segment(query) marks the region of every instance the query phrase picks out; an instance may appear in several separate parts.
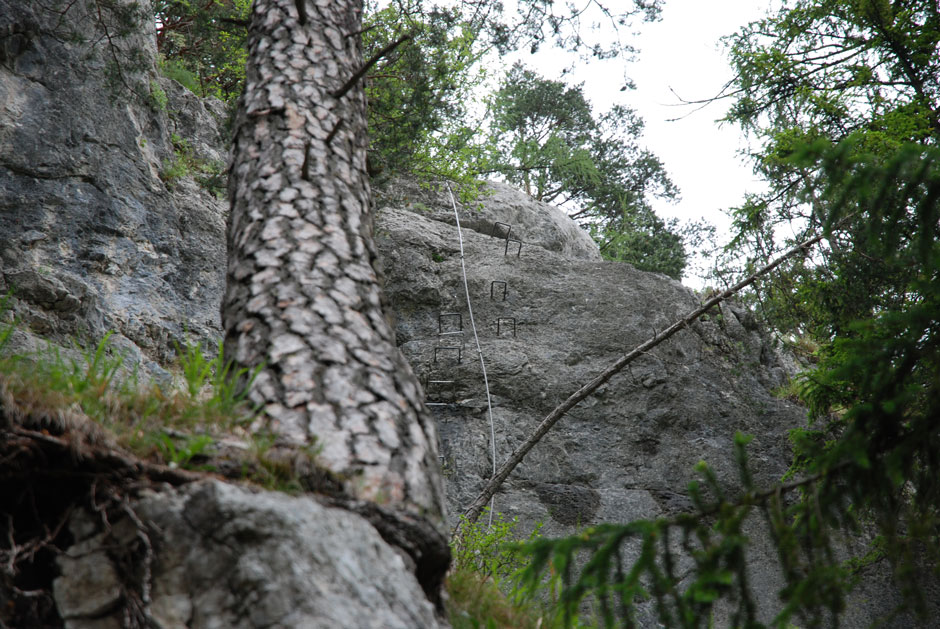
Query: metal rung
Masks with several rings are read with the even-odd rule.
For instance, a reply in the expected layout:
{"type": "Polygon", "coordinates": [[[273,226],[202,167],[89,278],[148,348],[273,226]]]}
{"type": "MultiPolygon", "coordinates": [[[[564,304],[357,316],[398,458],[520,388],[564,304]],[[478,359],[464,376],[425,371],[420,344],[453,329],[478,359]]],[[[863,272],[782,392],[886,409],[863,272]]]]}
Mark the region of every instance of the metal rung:
{"type": "Polygon", "coordinates": [[[501,326],[503,321],[511,322],[512,330],[512,334],[514,338],[516,335],[516,319],[513,317],[501,317],[497,319],[497,336],[500,336],[501,332],[501,326]]]}
{"type": "Polygon", "coordinates": [[[510,243],[514,243],[518,244],[517,257],[521,257],[521,248],[523,243],[519,240],[515,239],[507,238],[504,253],[504,255],[509,255],[508,252],[510,243]]]}
{"type": "Polygon", "coordinates": [[[432,380],[428,379],[426,382],[426,394],[428,397],[426,404],[430,406],[456,404],[457,400],[457,386],[455,380],[432,380]],[[430,401],[431,391],[431,385],[451,385],[448,387],[437,387],[435,388],[449,390],[451,395],[451,401],[447,402],[442,400],[436,401],[430,401]]]}
{"type": "Polygon", "coordinates": [[[500,237],[497,233],[500,226],[506,228],[506,235],[501,237],[507,239],[511,236],[512,225],[510,224],[499,222],[495,222],[493,227],[492,234],[493,237],[500,237]]]}
{"type": "Polygon", "coordinates": [[[494,289],[497,284],[501,284],[503,293],[502,301],[505,301],[507,297],[507,293],[508,285],[506,281],[499,280],[495,280],[491,282],[491,289],[490,293],[491,299],[495,299],[494,294],[494,289]]]}
{"type": "Polygon", "coordinates": [[[434,356],[433,360],[434,364],[438,362],[438,353],[441,351],[457,351],[457,363],[460,364],[462,363],[462,351],[461,347],[454,346],[452,347],[435,347],[433,356],[434,356]]]}
{"type": "Polygon", "coordinates": [[[448,313],[440,313],[438,317],[439,331],[439,335],[446,335],[461,334],[463,333],[462,318],[462,313],[456,312],[450,312],[448,313]],[[457,330],[444,331],[444,322],[445,318],[453,318],[456,317],[457,330]]]}

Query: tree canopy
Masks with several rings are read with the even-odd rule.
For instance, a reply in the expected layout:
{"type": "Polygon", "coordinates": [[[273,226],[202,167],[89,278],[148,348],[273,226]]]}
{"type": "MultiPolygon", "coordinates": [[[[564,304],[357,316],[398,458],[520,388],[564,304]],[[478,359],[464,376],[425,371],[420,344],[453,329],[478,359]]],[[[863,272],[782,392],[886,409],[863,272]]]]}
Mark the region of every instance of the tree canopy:
{"type": "Polygon", "coordinates": [[[489,102],[490,128],[486,169],[499,173],[538,200],[561,204],[592,234],[606,258],[630,262],[642,270],[662,272],[678,279],[687,264],[683,238],[675,221],[666,223],[653,212],[651,205],[653,198],[676,199],[679,193],[659,159],[650,151],[639,145],[644,123],[636,112],[620,104],[597,117],[580,84],[573,86],[543,77],[517,63],[507,74],[489,102]]]}
{"type": "Polygon", "coordinates": [[[152,5],[157,31],[157,44],[162,72],[200,96],[212,96],[231,103],[241,94],[245,79],[247,23],[251,0],[155,0],[152,5]]]}
{"type": "MultiPolygon", "coordinates": [[[[857,152],[887,160],[905,144],[935,145],[940,133],[938,118],[940,91],[940,20],[937,3],[926,0],[892,3],[870,0],[848,3],[831,0],[803,0],[791,3],[727,39],[731,61],[738,75],[728,91],[734,101],[726,120],[740,125],[760,141],[760,148],[752,157],[755,170],[769,185],[768,193],[751,197],[734,213],[736,236],[730,247],[732,257],[759,258],[788,244],[782,233],[792,233],[791,241],[820,228],[825,214],[824,201],[812,195],[809,185],[815,168],[787,159],[800,146],[821,138],[835,143],[851,137],[857,152]]],[[[908,298],[904,287],[913,277],[914,267],[905,260],[889,261],[873,254],[866,233],[867,216],[863,214],[842,222],[813,260],[796,260],[772,282],[762,284],[756,295],[769,323],[783,332],[809,336],[815,341],[827,342],[857,319],[886,308],[902,307],[908,298]]],[[[908,240],[916,225],[906,220],[895,225],[908,240]]]]}

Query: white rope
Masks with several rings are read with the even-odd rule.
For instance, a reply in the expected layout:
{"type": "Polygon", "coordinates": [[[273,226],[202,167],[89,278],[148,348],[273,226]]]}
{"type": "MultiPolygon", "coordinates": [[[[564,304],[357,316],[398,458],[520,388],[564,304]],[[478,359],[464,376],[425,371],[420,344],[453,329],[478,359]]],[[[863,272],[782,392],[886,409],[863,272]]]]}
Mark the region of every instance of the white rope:
{"type": "MultiPolygon", "coordinates": [[[[454,210],[460,248],[460,258],[467,303],[469,318],[480,360],[486,394],[489,421],[491,436],[491,451],[493,474],[494,478],[497,470],[496,457],[495,432],[490,392],[484,359],[473,316],[464,257],[464,250],[458,212],[455,199],[449,183],[447,187],[454,210]]],[[[495,500],[495,496],[491,496],[488,521],[488,528],[492,527],[492,522],[495,500]]]]}

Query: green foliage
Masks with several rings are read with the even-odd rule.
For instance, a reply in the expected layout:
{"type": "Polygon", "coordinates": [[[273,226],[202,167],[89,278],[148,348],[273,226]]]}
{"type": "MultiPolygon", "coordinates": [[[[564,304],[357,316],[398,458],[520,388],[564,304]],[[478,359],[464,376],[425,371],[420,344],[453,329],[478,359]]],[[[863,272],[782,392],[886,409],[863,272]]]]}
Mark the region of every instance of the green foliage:
{"type": "Polygon", "coordinates": [[[539,200],[552,201],[561,195],[568,180],[597,180],[599,176],[593,161],[589,145],[597,126],[592,114],[591,108],[582,91],[582,86],[570,87],[563,82],[544,79],[517,63],[508,73],[491,102],[491,140],[494,150],[493,167],[511,182],[522,186],[526,193],[539,200]]]}
{"type": "Polygon", "coordinates": [[[634,111],[618,105],[596,119],[580,85],[571,87],[562,82],[545,79],[517,64],[511,70],[490,102],[491,120],[488,161],[482,165],[483,171],[496,171],[537,199],[574,208],[573,215],[599,244],[603,255],[608,259],[630,262],[642,270],[661,272],[679,279],[686,265],[685,241],[691,242],[707,228],[693,224],[681,230],[675,221],[666,222],[655,215],[649,203],[654,197],[674,199],[679,194],[657,157],[636,144],[644,124],[634,111]]]}
{"type": "MultiPolygon", "coordinates": [[[[825,184],[816,181],[812,164],[790,159],[795,150],[820,138],[836,143],[851,137],[859,157],[874,156],[886,161],[907,143],[934,145],[940,135],[937,104],[940,100],[940,22],[935,1],[915,0],[894,6],[870,1],[800,0],[787,3],[765,19],[752,23],[726,41],[735,71],[734,104],[726,118],[756,135],[763,145],[753,156],[756,171],[769,183],[768,193],[750,197],[734,213],[736,237],[728,247],[729,275],[743,276],[755,260],[764,259],[821,228],[829,201],[812,195],[825,184]]],[[[759,284],[752,296],[766,322],[784,335],[808,335],[824,343],[859,319],[882,310],[902,307],[906,298],[903,287],[911,280],[911,269],[904,261],[872,255],[877,244],[869,241],[865,213],[841,222],[812,257],[789,261],[772,279],[759,284]]],[[[912,237],[915,226],[902,220],[895,225],[902,240],[912,237]]]]}
{"type": "MultiPolygon", "coordinates": [[[[517,578],[528,562],[528,555],[516,539],[517,519],[508,520],[498,513],[490,525],[486,524],[489,513],[485,512],[476,523],[463,523],[464,534],[458,544],[452,544],[453,562],[447,581],[449,619],[455,629],[499,628],[512,629],[530,629],[562,627],[562,617],[559,609],[554,605],[553,588],[558,584],[556,579],[523,584],[517,578]]],[[[529,543],[540,538],[541,525],[537,525],[528,538],[529,543]]]]}
{"type": "Polygon", "coordinates": [[[186,392],[192,400],[200,399],[205,408],[223,415],[235,414],[247,405],[248,386],[256,378],[262,367],[258,367],[253,370],[235,367],[234,362],[225,358],[223,341],[219,341],[215,356],[209,360],[197,343],[187,343],[184,347],[176,346],[180,367],[186,386],[186,392]]]}
{"type": "Polygon", "coordinates": [[[387,54],[366,77],[365,88],[369,104],[369,125],[370,139],[369,162],[371,171],[413,172],[429,178],[444,177],[458,181],[466,181],[470,163],[478,153],[474,140],[474,132],[468,122],[467,103],[472,100],[471,93],[486,77],[481,64],[480,31],[459,10],[434,7],[424,11],[406,11],[399,5],[390,5],[381,9],[371,6],[364,21],[363,43],[366,58],[370,58],[391,43],[407,36],[407,41],[387,54]]]}
{"type": "Polygon", "coordinates": [[[475,166],[483,158],[484,143],[475,138],[481,122],[467,112],[472,90],[487,78],[486,66],[496,52],[503,54],[529,45],[533,51],[548,40],[563,48],[605,58],[630,54],[633,50],[621,40],[619,30],[637,17],[652,21],[658,17],[661,2],[657,0],[614,3],[609,7],[600,3],[592,9],[612,27],[604,32],[614,35],[610,41],[587,41],[599,35],[600,29],[581,28],[585,13],[568,6],[562,9],[542,0],[520,0],[517,12],[505,11],[502,3],[474,0],[458,3],[425,4],[418,0],[404,0],[394,3],[366,2],[363,39],[366,59],[406,35],[411,39],[385,56],[367,76],[366,87],[370,107],[371,165],[374,172],[387,168],[396,172],[409,171],[432,178],[444,177],[468,184],[475,166]]]}
{"type": "Polygon", "coordinates": [[[904,611],[925,617],[923,575],[939,576],[940,483],[938,479],[940,372],[940,189],[938,99],[940,92],[940,17],[936,3],[920,0],[904,3],[794,0],[727,40],[736,73],[729,116],[764,142],[754,157],[756,169],[769,182],[769,193],[750,196],[734,213],[736,235],[726,251],[737,267],[725,275],[744,276],[776,251],[823,229],[827,238],[815,252],[785,264],[773,279],[761,282],[749,297],[768,323],[802,349],[812,367],[783,393],[801,398],[810,407],[812,424],[791,431],[794,459],[785,484],[761,491],[751,485],[742,438],[735,445],[741,478],[738,489],[720,486],[706,466],[699,466],[708,500],[697,483],[688,488],[695,509],[674,518],[597,527],[574,539],[536,542],[528,578],[537,578],[550,568],[565,575],[562,600],[571,615],[588,593],[605,602],[604,623],[633,618],[641,601],[648,600],[665,626],[699,627],[709,624],[714,604],[723,597],[735,612],[734,626],[758,626],[743,567],[747,546],[740,524],[752,513],[761,515],[772,534],[785,580],[773,626],[834,626],[861,571],[878,562],[880,572],[890,569],[904,599],[897,609],[884,609],[885,618],[904,611]],[[847,549],[836,542],[847,533],[872,542],[856,556],[840,560],[847,549]],[[674,572],[679,550],[695,562],[695,570],[683,579],[674,572]],[[591,554],[583,571],[573,570],[578,552],[591,554]]]}
{"type": "MultiPolygon", "coordinates": [[[[453,558],[453,566],[455,570],[472,570],[484,576],[494,578],[498,583],[512,577],[527,563],[527,559],[516,544],[514,534],[519,521],[515,518],[508,520],[501,514],[497,514],[489,525],[483,523],[489,519],[485,512],[476,523],[464,523],[463,527],[465,531],[460,544],[452,548],[453,558]]],[[[530,535],[530,540],[539,538],[541,525],[537,525],[530,535]]]]}
{"type": "Polygon", "coordinates": [[[201,93],[202,91],[197,75],[188,68],[182,60],[178,59],[167,59],[160,55],[158,62],[158,69],[162,75],[177,82],[195,94],[201,93]]]}
{"type": "Polygon", "coordinates": [[[3,352],[16,328],[16,322],[0,325],[0,375],[18,403],[26,410],[47,413],[52,409],[78,409],[91,420],[112,432],[119,444],[142,456],[161,452],[167,462],[182,464],[211,446],[212,431],[226,431],[248,424],[253,418],[254,412],[246,398],[243,386],[257,374],[234,369],[221,353],[210,360],[194,345],[187,345],[181,353],[181,368],[186,385],[182,391],[170,385],[140,384],[136,370],[126,368],[123,356],[111,349],[109,332],[94,348],[72,351],[67,356],[57,347],[29,354],[8,354],[3,352]],[[184,431],[182,444],[167,440],[166,430],[184,431]]]}
{"type": "Polygon", "coordinates": [[[164,159],[160,175],[162,180],[166,183],[169,188],[174,188],[178,180],[188,176],[192,174],[183,156],[177,152],[174,152],[174,159],[164,159]]]}
{"type": "Polygon", "coordinates": [[[167,77],[176,80],[198,95],[216,97],[232,105],[242,91],[247,57],[246,42],[250,0],[156,0],[153,4],[153,14],[157,29],[157,45],[160,56],[160,70],[167,77]]]}
{"type": "Polygon", "coordinates": [[[191,468],[193,460],[201,457],[206,458],[206,454],[213,443],[213,438],[208,435],[186,435],[180,444],[171,436],[164,433],[157,435],[155,441],[163,459],[171,467],[191,468]]]}
{"type": "Polygon", "coordinates": [[[168,98],[166,93],[156,81],[152,80],[150,82],[150,93],[152,105],[153,108],[158,111],[165,112],[168,104],[168,98]]]}
{"type": "Polygon", "coordinates": [[[160,176],[169,188],[173,188],[178,180],[192,175],[198,184],[219,198],[224,197],[226,182],[224,176],[225,166],[222,162],[205,160],[196,156],[189,141],[173,133],[170,138],[174,148],[174,155],[172,159],[164,159],[160,176]]]}
{"type": "Polygon", "coordinates": [[[940,150],[913,144],[904,145],[889,158],[859,150],[863,138],[852,138],[835,146],[823,141],[796,148],[789,158],[798,166],[811,167],[820,186],[813,193],[831,209],[821,220],[830,233],[862,212],[867,218],[860,231],[884,263],[912,266],[903,306],[877,311],[844,326],[829,345],[818,349],[819,363],[796,387],[800,396],[810,407],[814,424],[791,432],[795,456],[787,484],[762,490],[754,487],[744,451],[749,439],[738,434],[734,448],[740,479],[738,488],[723,487],[705,463],[696,468],[705,483],[692,483],[687,490],[695,509],[674,518],[599,526],[564,540],[539,540],[529,545],[534,561],[524,574],[530,583],[551,571],[564,577],[561,603],[571,618],[586,595],[597,597],[605,626],[612,626],[617,618],[632,624],[639,604],[650,600],[663,626],[707,627],[716,603],[725,598],[733,610],[733,626],[760,627],[745,570],[748,544],[742,525],[751,514],[762,515],[772,535],[785,580],[773,626],[784,626],[793,620],[810,627],[834,625],[861,570],[879,560],[889,565],[905,599],[897,610],[884,609],[886,617],[903,610],[923,616],[927,612],[921,580],[924,571],[940,577],[940,541],[936,535],[940,522],[940,431],[936,430],[940,409],[940,203],[940,150]],[[873,543],[856,557],[838,559],[847,550],[836,542],[847,531],[860,540],[873,531],[873,543]],[[677,569],[680,554],[693,560],[695,568],[688,576],[677,569]],[[582,571],[574,569],[579,552],[590,556],[582,571]]]}
{"type": "Polygon", "coordinates": [[[633,212],[624,207],[620,218],[603,223],[587,223],[587,230],[599,245],[601,253],[605,259],[627,262],[641,270],[663,273],[676,279],[680,279],[687,263],[687,256],[680,230],[675,220],[665,222],[651,211],[633,212]]]}

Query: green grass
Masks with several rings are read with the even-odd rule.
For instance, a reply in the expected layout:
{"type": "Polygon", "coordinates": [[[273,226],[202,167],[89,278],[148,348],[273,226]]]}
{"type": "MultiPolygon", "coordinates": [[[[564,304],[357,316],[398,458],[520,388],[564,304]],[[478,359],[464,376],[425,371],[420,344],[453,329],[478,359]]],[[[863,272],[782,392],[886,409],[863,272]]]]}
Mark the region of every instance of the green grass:
{"type": "Polygon", "coordinates": [[[218,198],[224,198],[226,185],[225,166],[224,162],[205,160],[197,157],[189,141],[173,132],[171,139],[174,149],[173,159],[164,159],[160,176],[167,186],[172,189],[180,179],[192,175],[198,184],[218,198]]]}
{"type": "MultiPolygon", "coordinates": [[[[19,403],[27,407],[78,408],[91,420],[110,430],[122,445],[133,447],[146,435],[161,429],[206,432],[214,430],[229,430],[248,424],[254,415],[238,382],[251,380],[251,375],[244,370],[234,372],[220,349],[216,357],[209,360],[196,345],[188,345],[181,350],[179,369],[186,386],[164,386],[154,383],[142,383],[135,368],[125,368],[124,357],[110,348],[110,332],[92,349],[80,352],[81,358],[65,357],[59,348],[50,347],[34,354],[14,354],[0,358],[0,374],[19,403]]],[[[8,325],[0,337],[0,351],[14,328],[8,325]]]]}
{"type": "MultiPolygon", "coordinates": [[[[258,372],[235,368],[225,356],[221,343],[214,357],[210,357],[198,344],[190,343],[177,347],[177,364],[170,368],[176,373],[175,384],[165,385],[142,381],[136,369],[125,364],[123,356],[112,348],[109,333],[94,347],[85,351],[67,352],[52,346],[34,353],[12,354],[8,349],[17,324],[0,324],[0,379],[24,415],[40,417],[56,411],[76,411],[106,430],[118,447],[142,459],[174,467],[205,471],[216,470],[219,440],[223,437],[234,438],[244,444],[233,464],[231,449],[225,454],[229,468],[241,469],[240,477],[270,489],[285,491],[299,491],[305,488],[294,466],[274,455],[275,436],[248,429],[257,415],[246,396],[247,387],[258,372]]],[[[316,448],[308,447],[300,453],[309,460],[311,469],[316,469],[316,448]]],[[[0,299],[0,314],[5,312],[7,299],[0,299]]]]}
{"type": "Polygon", "coordinates": [[[536,629],[560,626],[546,621],[546,615],[533,602],[521,602],[506,594],[493,579],[471,569],[459,569],[448,575],[446,586],[449,595],[448,606],[448,614],[451,625],[455,629],[536,629]]]}

